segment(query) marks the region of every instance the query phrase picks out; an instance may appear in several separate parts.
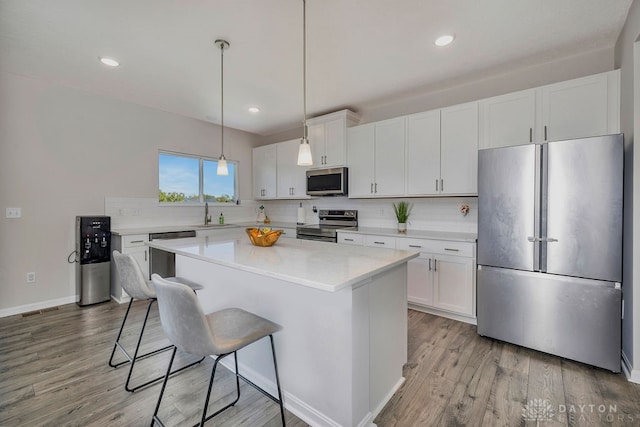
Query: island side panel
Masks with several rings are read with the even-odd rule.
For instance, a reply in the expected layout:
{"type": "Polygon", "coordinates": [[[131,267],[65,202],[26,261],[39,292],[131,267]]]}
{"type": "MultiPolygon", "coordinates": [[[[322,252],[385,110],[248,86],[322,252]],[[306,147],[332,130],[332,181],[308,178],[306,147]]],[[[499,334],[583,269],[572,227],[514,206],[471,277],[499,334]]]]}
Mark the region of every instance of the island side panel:
{"type": "MultiPolygon", "coordinates": [[[[364,412],[361,394],[354,400],[354,389],[362,390],[363,374],[354,375],[354,347],[352,289],[348,287],[336,292],[328,292],[188,257],[176,255],[176,275],[198,282],[205,287],[197,293],[205,313],[228,307],[238,307],[269,319],[283,326],[283,330],[274,335],[281,383],[285,396],[285,404],[289,410],[312,425],[325,426],[352,426],[354,420],[363,420],[371,411],[364,412]],[[355,388],[353,381],[361,382],[355,388]]],[[[240,372],[271,393],[276,394],[275,381],[268,340],[261,340],[239,352],[240,372]]],[[[368,307],[361,307],[359,317],[368,316],[368,307]]]]}
{"type": "Polygon", "coordinates": [[[407,274],[407,264],[405,263],[373,277],[368,287],[369,291],[370,325],[370,406],[374,418],[383,408],[404,381],[403,372],[403,367],[407,362],[408,331],[407,274]]]}

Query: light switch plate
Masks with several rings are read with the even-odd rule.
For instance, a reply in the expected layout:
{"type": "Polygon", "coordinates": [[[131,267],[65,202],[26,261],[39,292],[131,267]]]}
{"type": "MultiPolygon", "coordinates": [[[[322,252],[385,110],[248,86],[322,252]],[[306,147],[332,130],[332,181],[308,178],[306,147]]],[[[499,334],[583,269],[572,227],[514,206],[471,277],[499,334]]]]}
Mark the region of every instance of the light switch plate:
{"type": "Polygon", "coordinates": [[[20,218],[21,216],[21,208],[17,207],[8,207],[10,208],[6,208],[6,218],[20,218]]]}

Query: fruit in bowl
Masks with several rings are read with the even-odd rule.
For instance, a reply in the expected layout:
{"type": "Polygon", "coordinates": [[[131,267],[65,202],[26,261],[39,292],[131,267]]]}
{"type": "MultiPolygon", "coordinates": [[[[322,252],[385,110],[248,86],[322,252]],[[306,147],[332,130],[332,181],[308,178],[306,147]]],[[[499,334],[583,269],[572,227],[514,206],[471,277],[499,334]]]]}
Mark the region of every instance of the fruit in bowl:
{"type": "Polygon", "coordinates": [[[271,246],[276,243],[280,236],[284,230],[273,230],[267,226],[262,228],[248,228],[245,230],[252,244],[256,246],[261,246],[266,247],[271,246]]]}

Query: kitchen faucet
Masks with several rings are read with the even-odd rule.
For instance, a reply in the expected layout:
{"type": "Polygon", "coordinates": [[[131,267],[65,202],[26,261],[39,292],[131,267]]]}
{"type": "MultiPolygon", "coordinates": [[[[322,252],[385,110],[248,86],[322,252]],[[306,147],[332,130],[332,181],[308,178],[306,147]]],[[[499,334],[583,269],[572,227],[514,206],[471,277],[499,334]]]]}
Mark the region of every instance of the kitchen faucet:
{"type": "Polygon", "coordinates": [[[205,203],[205,211],[204,224],[206,225],[210,223],[211,222],[211,218],[209,214],[208,203],[205,203]]]}

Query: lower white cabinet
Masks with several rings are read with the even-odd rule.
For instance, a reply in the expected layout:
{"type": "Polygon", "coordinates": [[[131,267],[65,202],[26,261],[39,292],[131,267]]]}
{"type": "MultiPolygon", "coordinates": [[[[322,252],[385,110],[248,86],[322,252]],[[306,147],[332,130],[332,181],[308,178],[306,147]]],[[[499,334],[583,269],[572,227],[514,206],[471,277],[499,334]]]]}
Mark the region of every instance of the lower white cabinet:
{"type": "Polygon", "coordinates": [[[348,232],[338,232],[338,243],[415,251],[419,252],[419,256],[409,261],[407,283],[408,301],[411,308],[475,324],[476,320],[476,247],[475,242],[435,240],[418,238],[354,233],[348,232]]]}
{"type": "MultiPolygon", "coordinates": [[[[148,281],[149,279],[149,247],[145,244],[149,242],[149,234],[141,234],[139,235],[112,235],[112,250],[117,250],[124,254],[131,254],[138,263],[148,281]]],[[[112,259],[111,266],[111,297],[120,303],[129,301],[130,297],[122,288],[116,269],[115,264],[112,259]]]]}
{"type": "Polygon", "coordinates": [[[475,243],[466,242],[434,240],[407,238],[399,238],[396,245],[398,249],[419,251],[421,256],[409,261],[408,276],[408,301],[416,308],[433,308],[440,312],[451,313],[453,318],[461,320],[475,322],[476,313],[475,306],[476,295],[475,276],[475,243]]]}

